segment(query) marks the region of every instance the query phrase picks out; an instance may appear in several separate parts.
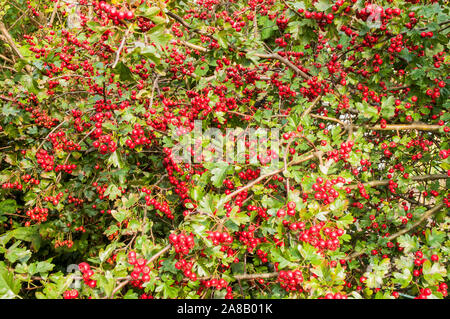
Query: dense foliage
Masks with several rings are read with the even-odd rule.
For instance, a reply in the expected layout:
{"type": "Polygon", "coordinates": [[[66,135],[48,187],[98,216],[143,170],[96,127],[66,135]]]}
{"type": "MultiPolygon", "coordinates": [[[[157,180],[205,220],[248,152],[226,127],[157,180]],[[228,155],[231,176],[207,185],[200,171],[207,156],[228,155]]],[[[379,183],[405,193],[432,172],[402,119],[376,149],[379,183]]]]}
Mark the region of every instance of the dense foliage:
{"type": "Polygon", "coordinates": [[[232,0],[155,1],[145,0],[0,0],[0,298],[445,298],[450,275],[449,254],[450,158],[449,129],[449,8],[445,1],[381,0],[372,3],[359,0],[232,0]],[[208,160],[215,140],[204,138],[188,150],[198,161],[177,164],[171,149],[193,134],[195,120],[202,120],[203,129],[251,128],[280,129],[280,151],[260,154],[256,163],[249,160],[261,145],[254,138],[244,144],[250,149],[244,163],[208,160]],[[269,163],[279,160],[274,169],[269,163]]]}

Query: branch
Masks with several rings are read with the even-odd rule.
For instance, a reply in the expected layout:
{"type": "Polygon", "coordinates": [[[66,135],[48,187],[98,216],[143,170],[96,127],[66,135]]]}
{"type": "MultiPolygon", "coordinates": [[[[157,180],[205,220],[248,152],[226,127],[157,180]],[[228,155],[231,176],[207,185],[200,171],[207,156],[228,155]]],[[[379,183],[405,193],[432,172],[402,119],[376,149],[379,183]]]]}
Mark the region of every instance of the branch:
{"type": "Polygon", "coordinates": [[[67,120],[64,120],[51,131],[48,134],[44,139],[40,145],[38,147],[36,151],[37,154],[45,142],[53,132],[54,132],[63,125],[66,121],[67,120]]]}
{"type": "Polygon", "coordinates": [[[0,31],[1,33],[4,37],[6,41],[9,45],[13,51],[18,57],[22,59],[24,58],[14,42],[13,38],[12,37],[9,33],[6,27],[3,22],[0,21],[0,31]]]}
{"type": "Polygon", "coordinates": [[[302,118],[309,114],[315,106],[320,100],[322,97],[322,95],[318,95],[316,98],[306,110],[302,113],[301,118],[302,118]]]}
{"type": "Polygon", "coordinates": [[[369,126],[365,127],[368,129],[373,130],[412,130],[417,129],[415,130],[430,131],[437,131],[443,126],[437,125],[431,125],[425,124],[415,123],[413,124],[398,124],[386,125],[386,127],[382,128],[381,125],[369,126]]]}
{"type": "MultiPolygon", "coordinates": [[[[3,22],[0,21],[0,32],[3,36],[4,40],[6,40],[6,41],[12,50],[20,59],[24,59],[24,57],[16,45],[12,37],[9,33],[6,27],[3,22]]],[[[25,69],[28,73],[31,73],[32,71],[31,67],[28,64],[27,66],[26,64],[25,69]]]]}
{"type": "Polygon", "coordinates": [[[310,114],[311,117],[320,119],[328,121],[332,121],[338,123],[343,126],[345,127],[349,126],[346,123],[338,119],[325,116],[318,115],[314,114],[310,114]]]}
{"type": "Polygon", "coordinates": [[[14,61],[7,57],[1,54],[0,53],[0,58],[4,59],[6,61],[14,64],[14,61]]]}
{"type": "Polygon", "coordinates": [[[54,5],[52,14],[48,23],[49,26],[53,25],[54,20],[56,16],[56,12],[57,13],[60,0],[57,0],[54,5]]]}
{"type": "Polygon", "coordinates": [[[11,98],[4,96],[5,95],[0,95],[0,99],[7,101],[13,102],[14,100],[11,98]]]}
{"type": "Polygon", "coordinates": [[[265,59],[276,59],[290,68],[298,75],[299,75],[305,79],[309,79],[311,77],[310,76],[301,70],[295,65],[292,62],[276,53],[271,54],[267,54],[253,53],[254,56],[265,59]]]}
{"type": "MultiPolygon", "coordinates": [[[[274,278],[279,276],[279,273],[277,272],[274,272],[270,273],[244,274],[232,276],[234,279],[239,280],[246,280],[263,279],[267,279],[274,278]]],[[[207,277],[201,277],[197,279],[199,280],[208,280],[213,279],[213,276],[209,276],[207,277]]],[[[190,279],[186,278],[182,281],[187,281],[190,279]]]]}
{"type": "Polygon", "coordinates": [[[209,51],[209,50],[201,46],[196,45],[185,41],[180,41],[180,43],[190,48],[198,51],[203,52],[205,53],[209,51]]]}
{"type": "Polygon", "coordinates": [[[119,61],[120,55],[125,43],[128,36],[131,30],[132,26],[132,24],[130,24],[130,26],[125,33],[123,38],[117,51],[116,50],[116,55],[115,60],[112,66],[112,69],[114,69],[118,63],[119,61]]]}
{"type": "MultiPolygon", "coordinates": [[[[409,180],[414,181],[420,182],[421,181],[427,181],[445,179],[450,179],[450,176],[449,176],[445,174],[431,174],[433,175],[414,176],[409,178],[409,180]]],[[[372,181],[364,183],[361,184],[364,186],[374,187],[388,185],[390,180],[388,179],[386,180],[372,181]]],[[[353,189],[357,188],[359,184],[355,184],[347,186],[348,188],[353,189]]]]}
{"type": "Polygon", "coordinates": [[[201,35],[208,36],[209,38],[209,35],[201,31],[202,30],[192,28],[185,20],[173,12],[167,11],[166,14],[173,19],[177,21],[187,29],[190,31],[197,33],[201,35]]]}

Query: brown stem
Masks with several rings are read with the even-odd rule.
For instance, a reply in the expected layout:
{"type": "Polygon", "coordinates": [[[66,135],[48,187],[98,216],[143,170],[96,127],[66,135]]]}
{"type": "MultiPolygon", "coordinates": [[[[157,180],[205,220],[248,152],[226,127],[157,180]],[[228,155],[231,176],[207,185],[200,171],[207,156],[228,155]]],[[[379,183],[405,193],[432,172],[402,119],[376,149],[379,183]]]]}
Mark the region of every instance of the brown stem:
{"type": "MultiPolygon", "coordinates": [[[[427,181],[445,179],[450,179],[450,176],[449,176],[445,174],[430,174],[432,175],[414,176],[409,178],[409,180],[414,181],[427,181]]],[[[390,180],[388,179],[386,180],[372,181],[364,183],[361,184],[364,186],[374,187],[388,185],[390,180]]],[[[347,187],[351,189],[355,189],[357,188],[359,184],[352,184],[354,185],[350,185],[347,187]]]]}
{"type": "Polygon", "coordinates": [[[266,54],[254,53],[254,56],[265,59],[276,59],[290,68],[298,75],[299,75],[305,79],[309,79],[311,77],[310,76],[301,70],[295,65],[292,62],[276,53],[268,54],[266,54]]]}
{"type": "Polygon", "coordinates": [[[416,123],[414,124],[398,124],[386,125],[385,127],[381,127],[381,125],[369,126],[365,127],[368,129],[373,130],[415,130],[413,129],[424,131],[437,131],[443,126],[437,125],[432,125],[416,123]]]}
{"type": "Polygon", "coordinates": [[[318,95],[316,98],[306,110],[302,113],[301,118],[302,118],[309,114],[315,106],[320,100],[322,97],[322,95],[318,95]]]}

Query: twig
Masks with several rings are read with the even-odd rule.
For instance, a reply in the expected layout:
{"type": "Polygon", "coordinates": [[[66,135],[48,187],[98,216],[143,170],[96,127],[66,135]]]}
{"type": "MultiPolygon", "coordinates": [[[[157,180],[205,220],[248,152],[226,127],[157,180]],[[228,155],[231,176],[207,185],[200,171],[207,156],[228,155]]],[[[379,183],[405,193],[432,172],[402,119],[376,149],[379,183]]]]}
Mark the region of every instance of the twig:
{"type": "Polygon", "coordinates": [[[66,121],[67,120],[64,120],[51,131],[48,134],[44,139],[40,145],[38,147],[36,151],[37,154],[41,148],[50,135],[63,125],[66,121]]]}
{"type": "MultiPolygon", "coordinates": [[[[450,179],[450,176],[449,176],[445,174],[431,174],[433,175],[414,176],[409,178],[410,181],[427,181],[443,179],[450,179]]],[[[360,185],[372,187],[388,185],[390,181],[389,179],[385,179],[387,180],[372,181],[364,183],[359,184],[355,184],[347,186],[347,187],[351,189],[355,189],[360,185]]]]}
{"type": "Polygon", "coordinates": [[[127,38],[131,30],[132,26],[132,24],[130,24],[130,25],[126,32],[125,33],[123,38],[117,51],[116,50],[116,55],[115,60],[112,66],[113,70],[115,68],[119,61],[120,56],[121,52],[122,51],[127,38]]]}
{"type": "Polygon", "coordinates": [[[302,113],[301,118],[302,118],[309,114],[315,106],[320,100],[322,97],[322,95],[321,94],[316,97],[316,98],[306,110],[302,113]]]}

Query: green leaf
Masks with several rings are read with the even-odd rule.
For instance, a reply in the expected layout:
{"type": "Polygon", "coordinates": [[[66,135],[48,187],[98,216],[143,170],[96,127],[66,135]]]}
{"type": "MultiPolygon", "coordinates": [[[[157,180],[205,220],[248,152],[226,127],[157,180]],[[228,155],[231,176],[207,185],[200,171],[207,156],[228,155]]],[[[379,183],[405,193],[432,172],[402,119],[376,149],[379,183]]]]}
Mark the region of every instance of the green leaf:
{"type": "Polygon", "coordinates": [[[428,260],[423,264],[423,269],[422,271],[424,278],[430,285],[434,285],[443,280],[444,276],[448,275],[447,274],[447,271],[444,266],[437,262],[432,263],[428,260]]]}
{"type": "Polygon", "coordinates": [[[238,211],[238,206],[235,206],[230,213],[230,220],[234,223],[239,226],[242,224],[247,224],[250,220],[250,218],[246,213],[240,212],[238,214],[237,209],[238,211]]]}
{"type": "Polygon", "coordinates": [[[15,213],[17,209],[18,206],[15,200],[11,199],[7,199],[1,202],[0,203],[0,215],[7,213],[8,214],[15,213]]]}
{"type": "Polygon", "coordinates": [[[432,247],[437,247],[442,243],[443,243],[447,236],[444,232],[441,232],[435,229],[434,228],[432,233],[428,228],[425,233],[427,244],[432,247]]]}
{"type": "Polygon", "coordinates": [[[2,114],[7,117],[12,116],[10,117],[14,117],[18,115],[20,111],[13,107],[8,103],[6,105],[5,103],[2,109],[2,114]]]}
{"type": "Polygon", "coordinates": [[[8,270],[4,262],[0,261],[0,299],[13,299],[17,297],[19,292],[21,288],[21,284],[20,281],[19,281],[14,278],[14,274],[8,270]]]}
{"type": "Polygon", "coordinates": [[[340,228],[344,228],[344,229],[349,225],[353,224],[354,220],[354,217],[349,213],[346,214],[338,219],[336,222],[337,226],[340,228]]]}
{"type": "Polygon", "coordinates": [[[124,221],[127,217],[129,213],[128,211],[120,208],[117,210],[112,210],[111,213],[114,218],[120,223],[124,221]]]}
{"type": "Polygon", "coordinates": [[[279,251],[279,249],[273,249],[270,253],[273,261],[274,261],[279,263],[278,267],[280,268],[278,269],[282,269],[293,264],[282,255],[279,251]]]}
{"type": "Polygon", "coordinates": [[[382,114],[384,118],[390,118],[394,116],[395,114],[395,109],[394,102],[395,98],[392,96],[387,97],[389,98],[383,100],[381,108],[381,114],[382,114]]]}
{"type": "Polygon", "coordinates": [[[129,81],[133,80],[133,75],[130,70],[123,62],[119,62],[114,69],[115,74],[119,74],[121,82],[122,81],[129,81]]]}
{"type": "Polygon", "coordinates": [[[320,0],[314,4],[314,7],[318,9],[317,10],[321,11],[325,11],[329,9],[329,8],[333,6],[333,3],[329,0],[320,0]]]}
{"type": "Polygon", "coordinates": [[[111,154],[111,155],[108,159],[107,163],[112,165],[117,168],[122,169],[124,165],[122,160],[117,150],[115,152],[111,154]]]}
{"type": "Polygon", "coordinates": [[[19,261],[25,263],[28,261],[32,254],[30,250],[28,250],[24,247],[17,247],[20,245],[21,241],[17,241],[11,246],[7,249],[5,255],[6,259],[12,263],[16,263],[14,262],[19,261]]]}
{"type": "Polygon", "coordinates": [[[304,259],[310,262],[314,265],[318,265],[322,263],[322,259],[320,255],[316,252],[316,250],[312,245],[305,243],[297,245],[297,248],[300,253],[304,259]]]}
{"type": "Polygon", "coordinates": [[[117,243],[115,242],[106,247],[105,249],[101,249],[99,253],[99,258],[102,263],[108,258],[117,246],[117,243]]]}
{"type": "Polygon", "coordinates": [[[229,166],[231,166],[226,162],[222,161],[217,163],[213,163],[212,166],[208,166],[210,167],[214,167],[210,170],[212,175],[211,180],[212,181],[214,186],[217,187],[221,187],[224,180],[227,174],[226,175],[229,166]]]}
{"type": "Polygon", "coordinates": [[[52,259],[48,259],[47,261],[41,261],[36,263],[36,267],[33,274],[30,275],[32,275],[35,273],[39,273],[42,275],[47,273],[53,269],[55,265],[51,263],[52,259]]]}
{"type": "Polygon", "coordinates": [[[163,289],[163,295],[165,299],[170,298],[176,298],[178,295],[179,288],[171,286],[165,283],[164,282],[163,289]]]}
{"type": "Polygon", "coordinates": [[[396,272],[393,273],[393,274],[395,278],[391,281],[394,283],[400,284],[401,286],[401,288],[406,288],[410,283],[412,279],[412,275],[410,270],[406,268],[405,270],[404,268],[402,273],[396,272]]]}
{"type": "Polygon", "coordinates": [[[165,47],[170,40],[171,40],[172,36],[166,32],[165,26],[161,24],[154,27],[150,29],[149,34],[148,32],[151,41],[152,41],[156,44],[162,47],[165,47]]]}
{"type": "Polygon", "coordinates": [[[134,193],[132,194],[130,194],[128,198],[122,198],[123,204],[124,202],[124,207],[128,209],[128,208],[132,207],[135,203],[137,203],[139,199],[139,195],[134,193]]]}
{"type": "Polygon", "coordinates": [[[400,236],[397,240],[400,245],[400,246],[404,248],[404,253],[406,253],[417,250],[419,246],[418,239],[407,234],[400,236]]]}
{"type": "Polygon", "coordinates": [[[147,18],[151,18],[155,16],[160,12],[160,8],[156,6],[148,7],[150,6],[145,5],[141,5],[137,10],[137,15],[142,16],[147,18]]]}

